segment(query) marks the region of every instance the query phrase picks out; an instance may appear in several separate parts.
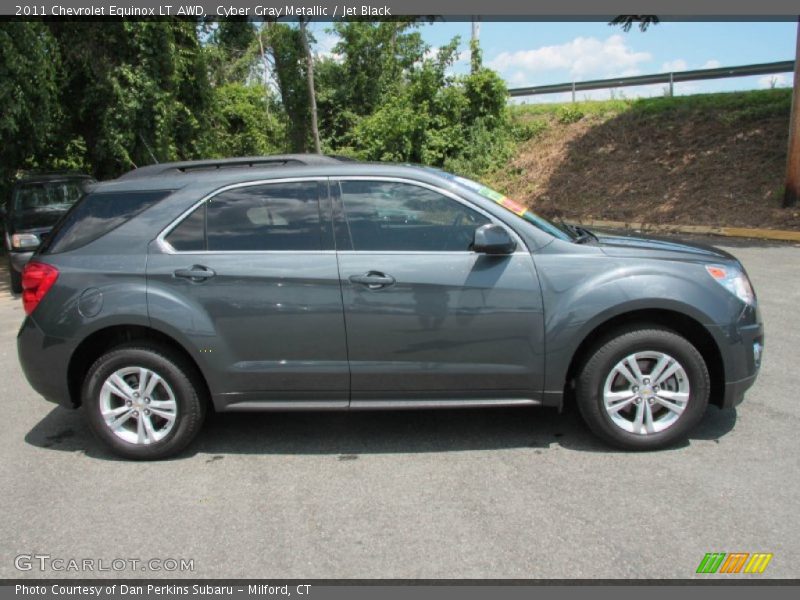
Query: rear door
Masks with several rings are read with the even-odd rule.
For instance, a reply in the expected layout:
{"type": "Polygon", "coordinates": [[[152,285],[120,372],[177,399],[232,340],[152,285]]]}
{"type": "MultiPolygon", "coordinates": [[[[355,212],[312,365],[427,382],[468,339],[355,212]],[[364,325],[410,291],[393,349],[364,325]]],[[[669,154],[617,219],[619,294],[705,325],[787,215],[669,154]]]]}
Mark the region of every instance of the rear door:
{"type": "Polygon", "coordinates": [[[494,219],[449,192],[408,180],[369,178],[342,178],[332,182],[338,260],[341,276],[351,372],[351,406],[420,400],[538,398],[543,382],[543,319],[541,295],[531,255],[520,241],[517,252],[508,256],[487,256],[470,251],[475,228],[494,219]]]}
{"type": "Polygon", "coordinates": [[[193,209],[154,246],[148,261],[148,301],[151,319],[181,331],[189,337],[199,360],[211,374],[213,392],[218,407],[251,408],[259,403],[321,405],[347,406],[349,379],[339,277],[330,222],[330,207],[326,180],[287,180],[278,182],[238,185],[222,191],[193,209]]]}

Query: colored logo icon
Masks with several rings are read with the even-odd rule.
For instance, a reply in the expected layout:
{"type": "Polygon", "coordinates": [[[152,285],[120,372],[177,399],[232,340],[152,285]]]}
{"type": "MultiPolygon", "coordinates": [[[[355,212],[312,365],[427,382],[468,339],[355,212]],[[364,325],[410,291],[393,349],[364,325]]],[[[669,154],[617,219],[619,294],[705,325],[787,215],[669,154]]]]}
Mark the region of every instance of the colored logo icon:
{"type": "Polygon", "coordinates": [[[697,568],[696,573],[703,574],[738,574],[742,573],[747,574],[760,574],[764,572],[773,557],[773,553],[729,553],[720,552],[716,553],[706,553],[704,557],[697,568]]]}

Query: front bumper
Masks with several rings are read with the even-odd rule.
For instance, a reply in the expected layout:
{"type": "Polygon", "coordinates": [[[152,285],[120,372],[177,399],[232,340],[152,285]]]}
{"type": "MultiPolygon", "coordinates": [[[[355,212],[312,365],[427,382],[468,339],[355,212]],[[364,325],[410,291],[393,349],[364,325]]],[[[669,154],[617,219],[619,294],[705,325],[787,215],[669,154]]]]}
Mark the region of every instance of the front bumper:
{"type": "Polygon", "coordinates": [[[764,328],[758,309],[748,309],[737,322],[725,327],[710,327],[720,350],[724,372],[724,387],[722,395],[717,399],[721,408],[733,408],[743,401],[745,392],[755,383],[760,370],[764,341],[764,328]]]}
{"type": "Polygon", "coordinates": [[[21,273],[25,265],[33,257],[34,251],[19,252],[9,251],[9,256],[11,267],[15,270],[21,273]]]}

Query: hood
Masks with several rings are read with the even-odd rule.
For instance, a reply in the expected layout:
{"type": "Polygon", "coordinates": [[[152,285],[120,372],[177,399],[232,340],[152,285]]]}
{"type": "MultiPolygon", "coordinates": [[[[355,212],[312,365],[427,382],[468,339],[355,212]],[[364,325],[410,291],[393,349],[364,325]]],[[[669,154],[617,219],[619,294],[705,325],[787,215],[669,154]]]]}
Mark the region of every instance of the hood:
{"type": "Polygon", "coordinates": [[[682,241],[676,241],[662,238],[650,237],[618,236],[598,235],[601,248],[606,255],[617,257],[637,257],[694,260],[707,262],[720,261],[736,261],[733,256],[721,249],[707,245],[682,241]]]}

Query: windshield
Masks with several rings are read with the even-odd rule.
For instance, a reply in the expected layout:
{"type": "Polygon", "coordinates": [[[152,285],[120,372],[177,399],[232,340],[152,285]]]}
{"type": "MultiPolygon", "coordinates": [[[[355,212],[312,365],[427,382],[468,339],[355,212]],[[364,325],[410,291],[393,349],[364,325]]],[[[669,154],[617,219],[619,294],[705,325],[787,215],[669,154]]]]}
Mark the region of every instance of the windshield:
{"type": "Polygon", "coordinates": [[[493,201],[511,213],[522,219],[531,223],[540,229],[560,239],[567,241],[572,241],[574,237],[567,228],[553,223],[535,213],[526,207],[498,192],[478,182],[463,177],[440,171],[439,173],[454,182],[493,201]]]}
{"type": "Polygon", "coordinates": [[[84,193],[85,180],[73,180],[71,181],[52,181],[20,184],[15,188],[13,198],[13,210],[18,213],[34,211],[64,211],[76,202],[84,193]]]}

